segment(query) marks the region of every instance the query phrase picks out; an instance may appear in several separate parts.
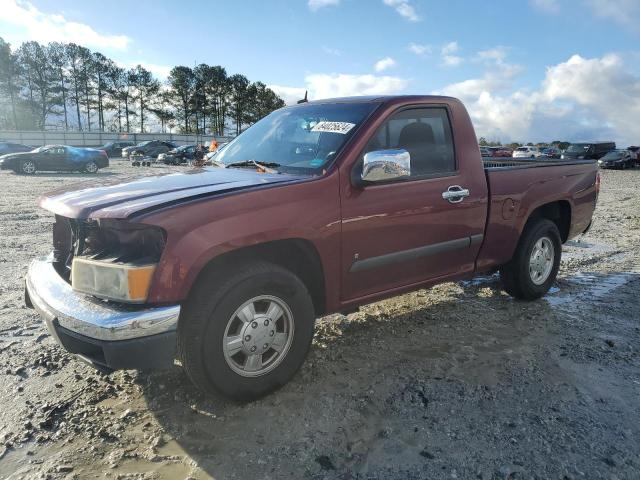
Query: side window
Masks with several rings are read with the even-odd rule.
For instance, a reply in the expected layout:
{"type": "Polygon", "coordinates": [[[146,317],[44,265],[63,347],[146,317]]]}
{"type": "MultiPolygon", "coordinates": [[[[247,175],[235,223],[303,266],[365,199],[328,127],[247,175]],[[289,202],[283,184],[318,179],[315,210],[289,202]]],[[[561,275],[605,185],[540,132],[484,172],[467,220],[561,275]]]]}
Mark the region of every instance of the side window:
{"type": "Polygon", "coordinates": [[[370,151],[394,149],[404,149],[409,152],[411,159],[411,176],[415,177],[452,172],[456,169],[451,127],[446,108],[416,108],[401,111],[395,114],[383,124],[368,144],[365,153],[370,151]]]}

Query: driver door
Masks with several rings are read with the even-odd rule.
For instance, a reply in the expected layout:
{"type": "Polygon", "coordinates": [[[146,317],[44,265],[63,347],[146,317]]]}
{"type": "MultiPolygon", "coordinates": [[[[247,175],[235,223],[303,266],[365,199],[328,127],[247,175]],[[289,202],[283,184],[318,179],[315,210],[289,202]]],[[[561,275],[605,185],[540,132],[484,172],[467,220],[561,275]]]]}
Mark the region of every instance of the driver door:
{"type": "Polygon", "coordinates": [[[64,149],[60,147],[52,147],[44,151],[39,153],[37,160],[37,170],[58,170],[64,168],[62,164],[63,160],[64,149]]]}
{"type": "Polygon", "coordinates": [[[392,115],[371,140],[363,153],[377,151],[404,151],[410,154],[410,176],[395,180],[367,184],[360,188],[349,185],[348,193],[342,198],[342,300],[346,302],[423,283],[473,271],[483,235],[487,209],[482,180],[476,177],[471,169],[459,168],[464,159],[456,157],[448,112],[445,108],[435,107],[406,108],[392,115]]]}

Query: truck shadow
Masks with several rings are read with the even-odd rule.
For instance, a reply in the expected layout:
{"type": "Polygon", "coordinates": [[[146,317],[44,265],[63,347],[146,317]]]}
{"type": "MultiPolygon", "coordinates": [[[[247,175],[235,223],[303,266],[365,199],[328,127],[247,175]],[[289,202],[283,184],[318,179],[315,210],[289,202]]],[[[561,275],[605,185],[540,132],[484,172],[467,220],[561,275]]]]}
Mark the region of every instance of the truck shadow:
{"type": "MultiPolygon", "coordinates": [[[[428,417],[424,410],[433,397],[449,390],[451,407],[464,403],[464,392],[490,390],[510,378],[553,344],[547,332],[547,324],[555,315],[554,308],[544,299],[529,303],[514,301],[501,291],[497,278],[493,276],[472,281],[438,286],[430,291],[416,292],[365,307],[362,312],[345,317],[338,315],[318,320],[313,346],[305,364],[291,382],[266,398],[247,404],[238,404],[216,396],[206,396],[194,388],[180,369],[148,377],[145,382],[145,401],[164,431],[155,453],[167,459],[186,454],[203,470],[215,478],[312,478],[322,474],[332,478],[352,478],[350,474],[400,463],[394,455],[420,470],[426,454],[420,452],[428,438],[428,417]],[[392,439],[403,446],[402,453],[384,450],[392,439]]],[[[486,418],[478,411],[471,419],[474,431],[490,430],[490,416],[486,418]]],[[[505,401],[519,402],[506,394],[505,401]]]]}

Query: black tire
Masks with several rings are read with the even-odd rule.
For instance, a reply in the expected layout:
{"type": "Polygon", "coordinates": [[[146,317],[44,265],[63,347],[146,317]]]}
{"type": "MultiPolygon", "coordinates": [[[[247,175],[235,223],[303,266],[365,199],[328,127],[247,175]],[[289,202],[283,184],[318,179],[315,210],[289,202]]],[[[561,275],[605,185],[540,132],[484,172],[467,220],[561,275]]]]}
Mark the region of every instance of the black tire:
{"type": "Polygon", "coordinates": [[[83,172],[92,174],[97,173],[99,168],[96,162],[95,162],[91,160],[84,164],[83,168],[83,172]]]}
{"type": "Polygon", "coordinates": [[[178,328],[178,355],[187,374],[194,384],[207,393],[216,392],[238,401],[252,400],[268,394],[288,382],[303,363],[313,338],[315,315],[311,298],[305,286],[297,276],[282,267],[266,262],[253,262],[237,266],[234,272],[222,279],[219,271],[206,273],[201,276],[183,307],[178,328]],[[288,350],[274,369],[259,376],[245,377],[233,370],[225,358],[223,343],[228,322],[234,317],[234,312],[247,301],[261,295],[273,296],[284,302],[290,310],[293,324],[293,337],[288,350]]]}
{"type": "Polygon", "coordinates": [[[529,221],[524,229],[512,260],[500,268],[500,277],[505,290],[508,294],[518,299],[527,300],[535,300],[546,294],[556,278],[560,265],[562,244],[560,234],[556,224],[547,219],[537,218],[529,221]],[[554,249],[553,266],[546,280],[540,284],[534,283],[530,270],[530,260],[535,244],[543,237],[550,239],[554,249]]]}

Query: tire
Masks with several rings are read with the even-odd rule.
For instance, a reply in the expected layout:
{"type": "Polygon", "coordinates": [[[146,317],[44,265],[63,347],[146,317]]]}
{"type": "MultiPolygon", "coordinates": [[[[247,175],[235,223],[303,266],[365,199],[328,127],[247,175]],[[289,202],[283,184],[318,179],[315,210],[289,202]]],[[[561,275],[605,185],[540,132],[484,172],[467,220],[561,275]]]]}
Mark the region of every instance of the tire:
{"type": "Polygon", "coordinates": [[[31,160],[21,160],[19,168],[19,172],[20,174],[31,175],[36,173],[36,165],[35,161],[31,160]]]}
{"type": "Polygon", "coordinates": [[[289,381],[303,363],[313,338],[315,315],[311,298],[304,284],[291,272],[274,264],[263,262],[253,262],[238,266],[232,274],[223,279],[218,272],[205,273],[199,280],[183,307],[178,328],[178,355],[188,376],[197,387],[208,393],[216,392],[238,401],[249,401],[263,396],[277,389],[289,381]],[[262,312],[274,304],[281,306],[282,313],[267,328],[269,317],[264,313],[260,313],[250,321],[241,321],[251,316],[238,315],[239,309],[249,301],[254,301],[255,311],[262,312]],[[249,356],[258,357],[267,365],[260,371],[249,367],[249,356]],[[238,349],[235,353],[223,347],[224,340],[235,336],[238,340],[235,344],[238,349]],[[270,342],[273,338],[279,352],[262,342],[270,342]],[[275,325],[275,335],[279,338],[277,347],[271,328],[275,325]],[[259,347],[258,354],[249,353],[259,347]],[[287,337],[285,327],[289,325],[287,337]]]}
{"type": "Polygon", "coordinates": [[[559,231],[555,223],[547,219],[539,218],[530,220],[524,229],[512,260],[500,268],[500,276],[505,290],[509,295],[522,300],[535,300],[546,294],[556,278],[559,269],[561,256],[561,239],[559,231]],[[539,262],[536,266],[532,266],[534,249],[538,252],[537,246],[542,245],[553,249],[553,257],[551,262],[545,262],[542,255],[538,256],[539,262]],[[543,265],[551,266],[548,273],[543,265]],[[546,270],[541,274],[542,269],[546,270]]]}
{"type": "Polygon", "coordinates": [[[84,164],[83,169],[84,172],[94,174],[92,173],[97,173],[97,172],[99,168],[97,164],[93,161],[88,161],[88,162],[84,164]]]}

